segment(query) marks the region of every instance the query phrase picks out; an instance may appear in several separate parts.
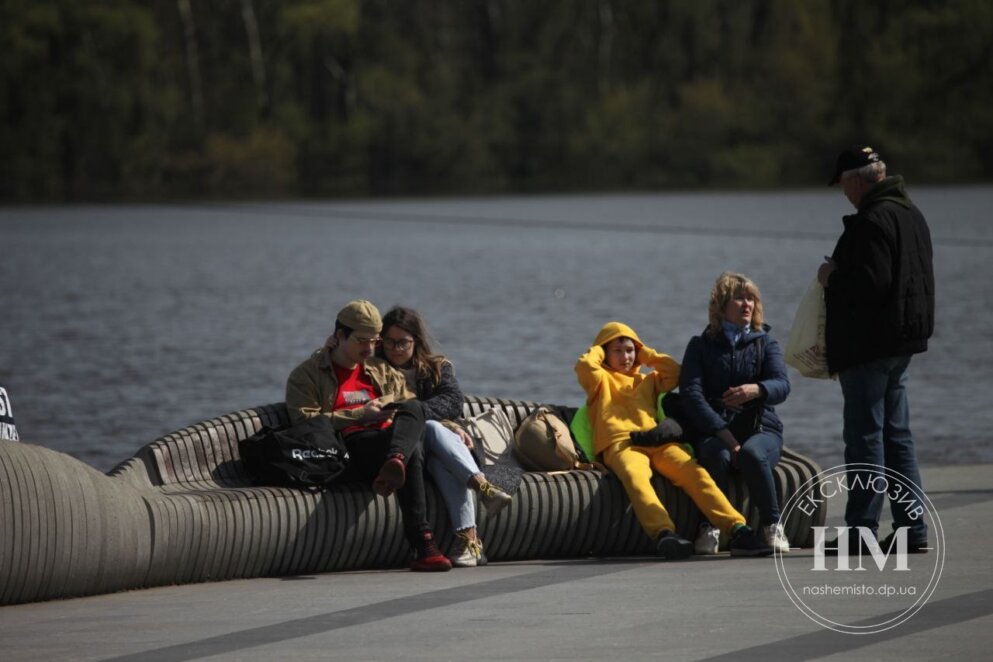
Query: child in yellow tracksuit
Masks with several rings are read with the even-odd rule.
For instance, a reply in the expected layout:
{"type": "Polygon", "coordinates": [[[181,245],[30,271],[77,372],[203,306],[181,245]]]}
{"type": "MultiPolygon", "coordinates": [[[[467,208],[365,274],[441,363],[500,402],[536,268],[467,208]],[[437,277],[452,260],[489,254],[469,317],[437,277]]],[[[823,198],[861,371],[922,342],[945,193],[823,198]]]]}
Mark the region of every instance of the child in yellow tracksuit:
{"type": "Polygon", "coordinates": [[[666,559],[686,558],[693,552],[693,544],[677,535],[675,525],[651,484],[652,470],[656,470],[686,492],[713,525],[731,536],[730,548],[732,556],[762,556],[772,553],[745,524],[745,519],[730,503],[708,474],[679,443],[666,443],[656,446],[631,445],[631,433],[647,432],[656,427],[655,413],[658,395],[678,385],[680,366],[675,360],[644,345],[632,328],[619,322],[610,322],[601,329],[589,350],[581,356],[575,367],[579,382],[586,393],[588,413],[594,433],[594,452],[621,481],[644,530],[655,542],[658,555],[666,559]],[[641,373],[641,365],[651,368],[651,372],[641,373]]]}

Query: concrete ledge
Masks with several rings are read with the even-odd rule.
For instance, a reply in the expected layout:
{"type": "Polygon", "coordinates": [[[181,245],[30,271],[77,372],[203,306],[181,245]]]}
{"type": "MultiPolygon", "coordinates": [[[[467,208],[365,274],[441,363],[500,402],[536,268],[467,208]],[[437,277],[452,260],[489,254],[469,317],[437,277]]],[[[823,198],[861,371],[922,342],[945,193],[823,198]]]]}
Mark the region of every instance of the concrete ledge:
{"type": "MultiPolygon", "coordinates": [[[[274,404],[229,414],[176,431],[149,444],[106,476],[62,453],[26,444],[0,444],[0,605],[95,594],[142,587],[255,577],[405,567],[408,553],[396,499],[377,497],[366,484],[337,485],[326,492],[311,493],[284,488],[255,486],[240,461],[237,442],[263,426],[286,422],[285,406],[274,404]]],[[[493,519],[480,510],[478,526],[491,561],[645,555],[652,549],[635,518],[620,484],[613,476],[577,470],[572,473],[526,473],[513,503],[493,519]]],[[[700,516],[686,494],[658,475],[654,485],[684,536],[692,537],[700,516]]],[[[814,462],[786,450],[776,472],[777,488],[783,501],[820,470],[814,462]]],[[[517,426],[537,404],[532,403],[469,397],[465,405],[467,416],[491,407],[501,407],[517,426]]],[[[792,546],[808,546],[812,527],[823,523],[825,514],[821,509],[809,517],[800,513],[784,525],[792,546]]],[[[444,549],[453,542],[441,497],[429,491],[429,515],[444,549]]],[[[757,518],[742,480],[733,479],[729,499],[755,524],[757,518]]]]}
{"type": "MultiPolygon", "coordinates": [[[[946,530],[948,558],[937,592],[909,622],[884,633],[860,636],[841,634],[816,625],[794,607],[779,583],[772,559],[729,560],[725,555],[664,564],[648,557],[494,563],[482,568],[435,574],[387,570],[304,575],[163,588],[44,603],[0,607],[0,634],[4,658],[20,662],[60,660],[126,660],[168,662],[197,659],[254,661],[347,659],[510,660],[722,659],[735,660],[825,659],[830,660],[979,660],[988,658],[993,628],[993,580],[989,568],[990,532],[981,524],[993,518],[993,466],[922,467],[924,485],[939,510],[946,530]]],[[[812,551],[791,551],[788,563],[810,567],[812,551]]],[[[840,502],[831,504],[830,520],[840,519],[840,502]]]]}

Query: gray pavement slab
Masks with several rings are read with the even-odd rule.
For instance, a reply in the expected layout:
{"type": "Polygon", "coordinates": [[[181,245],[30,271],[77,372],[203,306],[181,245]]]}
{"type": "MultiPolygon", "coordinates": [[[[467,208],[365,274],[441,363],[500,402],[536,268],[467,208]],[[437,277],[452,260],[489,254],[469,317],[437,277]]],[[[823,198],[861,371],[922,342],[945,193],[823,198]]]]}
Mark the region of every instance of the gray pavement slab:
{"type": "MultiPolygon", "coordinates": [[[[853,635],[836,632],[814,623],[796,608],[783,588],[773,559],[729,559],[726,554],[666,564],[649,558],[593,559],[491,564],[487,567],[432,574],[391,571],[350,572],[286,578],[270,578],[171,587],[0,608],[0,660],[353,660],[447,660],[808,659],[848,660],[989,659],[993,645],[993,569],[989,521],[993,521],[993,466],[961,466],[924,469],[924,484],[945,529],[946,560],[936,590],[924,606],[904,623],[878,634],[853,635]]],[[[810,567],[812,550],[795,550],[782,561],[792,570],[810,567]]],[[[833,502],[829,523],[840,523],[833,502]]]]}

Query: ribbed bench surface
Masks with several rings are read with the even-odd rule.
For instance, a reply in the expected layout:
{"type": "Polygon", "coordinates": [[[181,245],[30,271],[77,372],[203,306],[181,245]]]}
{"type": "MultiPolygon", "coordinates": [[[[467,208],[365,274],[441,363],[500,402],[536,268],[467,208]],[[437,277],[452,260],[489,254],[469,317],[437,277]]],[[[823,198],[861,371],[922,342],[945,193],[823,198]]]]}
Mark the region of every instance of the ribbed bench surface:
{"type": "MultiPolygon", "coordinates": [[[[396,499],[378,497],[366,484],[341,484],[321,493],[255,485],[240,460],[237,443],[263,427],[287,423],[286,407],[281,403],[240,411],[184,428],[154,441],[106,475],[66,455],[28,444],[0,443],[0,605],[160,585],[263,576],[279,576],[343,570],[401,567],[409,560],[396,499]]],[[[635,518],[618,479],[588,470],[559,473],[526,472],[512,504],[493,518],[480,509],[477,527],[491,561],[650,554],[651,547],[635,518]]],[[[786,449],[775,474],[781,504],[821,470],[811,461],[786,449]]],[[[654,484],[684,537],[693,537],[700,516],[686,494],[658,475],[654,484]]],[[[468,417],[491,407],[501,407],[516,428],[537,403],[467,396],[464,411],[468,417]]],[[[813,526],[824,524],[823,509],[809,515],[796,511],[784,525],[792,546],[810,546],[813,526]]],[[[443,550],[454,542],[440,494],[428,489],[429,515],[443,550]]],[[[729,489],[731,502],[755,525],[757,517],[742,481],[735,476],[729,489]]]]}

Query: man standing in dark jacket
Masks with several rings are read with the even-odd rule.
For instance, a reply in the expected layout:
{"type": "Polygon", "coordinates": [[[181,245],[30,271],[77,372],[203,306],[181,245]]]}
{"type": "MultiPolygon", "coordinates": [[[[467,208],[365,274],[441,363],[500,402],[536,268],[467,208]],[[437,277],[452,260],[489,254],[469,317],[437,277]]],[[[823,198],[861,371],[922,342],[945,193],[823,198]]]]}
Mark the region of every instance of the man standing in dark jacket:
{"type": "MultiPolygon", "coordinates": [[[[844,230],[831,256],[818,269],[818,279],[825,288],[827,360],[831,373],[838,375],[844,399],[845,464],[870,464],[899,474],[916,488],[917,499],[890,499],[895,531],[907,527],[907,552],[927,551],[927,527],[919,507],[921,483],[909,422],[909,409],[906,395],[907,371],[913,354],[925,351],[934,326],[934,282],[930,231],[923,216],[906,194],[902,176],[886,176],[886,165],[870,146],[841,152],[830,185],[840,182],[844,193],[858,212],[843,218],[844,230]]],[[[845,517],[848,527],[864,527],[877,534],[884,496],[867,485],[851,471],[845,517]]],[[[850,550],[858,549],[859,535],[849,535],[850,550]]],[[[881,544],[885,553],[894,538],[892,533],[881,544]]]]}

